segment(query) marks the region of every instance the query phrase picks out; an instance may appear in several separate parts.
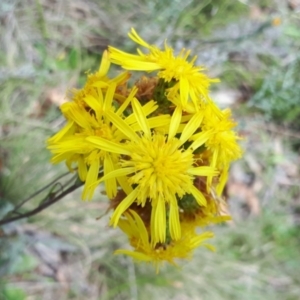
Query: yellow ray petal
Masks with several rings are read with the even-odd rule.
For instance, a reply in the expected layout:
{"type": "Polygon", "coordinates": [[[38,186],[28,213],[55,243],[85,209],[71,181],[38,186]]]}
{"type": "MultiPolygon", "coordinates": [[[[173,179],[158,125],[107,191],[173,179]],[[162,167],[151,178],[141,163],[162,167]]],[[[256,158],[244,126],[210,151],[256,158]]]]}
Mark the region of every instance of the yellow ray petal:
{"type": "Polygon", "coordinates": [[[133,189],[132,188],[130,184],[128,182],[127,178],[123,176],[119,177],[117,177],[117,180],[120,185],[122,189],[127,195],[131,193],[133,189]]]}
{"type": "Polygon", "coordinates": [[[134,98],[132,102],[133,110],[141,129],[144,132],[145,136],[149,138],[151,135],[151,133],[148,121],[142,109],[142,107],[136,98],[134,98]]]}
{"type": "Polygon", "coordinates": [[[139,261],[151,262],[153,259],[149,256],[145,254],[138,252],[133,251],[124,249],[119,249],[114,252],[115,255],[124,254],[129,256],[139,261]]]}
{"type": "MultiPolygon", "coordinates": [[[[107,196],[111,199],[115,197],[117,192],[117,185],[116,178],[105,179],[105,185],[107,196]]],[[[105,156],[103,167],[104,171],[104,174],[110,174],[113,170],[114,172],[114,165],[110,154],[106,153],[105,156]]]]}
{"type": "Polygon", "coordinates": [[[108,112],[106,115],[107,119],[108,119],[123,133],[131,140],[134,141],[138,141],[138,137],[134,130],[122,119],[119,116],[112,112],[108,112]]]}
{"type": "Polygon", "coordinates": [[[189,83],[187,79],[188,78],[186,78],[182,76],[180,79],[180,95],[183,106],[187,106],[186,105],[188,102],[189,87],[189,83]]]}
{"type": "Polygon", "coordinates": [[[113,152],[111,153],[121,154],[130,155],[130,152],[126,149],[124,144],[116,143],[100,137],[96,136],[86,137],[86,141],[90,143],[95,147],[104,151],[113,152]]]}
{"type": "Polygon", "coordinates": [[[207,201],[203,194],[194,186],[191,187],[191,192],[195,198],[195,199],[200,206],[205,206],[207,205],[207,201]]]}
{"type": "Polygon", "coordinates": [[[102,55],[102,58],[101,63],[99,67],[98,74],[99,77],[101,77],[105,76],[108,72],[110,66],[109,55],[108,51],[106,50],[105,50],[102,55]]]}
{"type": "Polygon", "coordinates": [[[190,175],[203,176],[216,176],[219,172],[215,169],[211,167],[207,166],[201,166],[199,167],[194,167],[189,169],[188,172],[190,175]]]}
{"type": "Polygon", "coordinates": [[[129,33],[128,34],[128,35],[133,41],[142,46],[146,48],[150,48],[151,46],[140,37],[137,33],[134,28],[131,28],[131,32],[129,33]]]}
{"type": "Polygon", "coordinates": [[[153,242],[154,244],[160,242],[164,243],[166,239],[166,213],[165,200],[160,197],[158,198],[152,206],[151,221],[151,231],[153,235],[153,242]],[[153,220],[152,217],[152,213],[153,215],[153,220]]]}
{"type": "Polygon", "coordinates": [[[116,86],[116,84],[115,83],[111,83],[108,88],[106,93],[104,102],[104,106],[103,110],[106,112],[112,110],[112,102],[114,97],[116,86]]]}
{"type": "Polygon", "coordinates": [[[86,164],[82,155],[80,155],[78,159],[78,173],[80,180],[84,182],[85,181],[86,181],[87,172],[87,168],[86,164]]]}
{"type": "MultiPolygon", "coordinates": [[[[103,107],[101,104],[101,101],[99,101],[94,97],[91,95],[87,95],[84,99],[84,100],[87,104],[89,106],[96,112],[96,114],[102,111],[103,107]]],[[[102,94],[102,92],[100,89],[100,94],[102,94]]]]}
{"type": "Polygon", "coordinates": [[[217,195],[219,195],[219,197],[222,193],[226,183],[228,179],[228,172],[229,166],[227,166],[222,170],[221,175],[219,179],[219,182],[216,189],[217,195]]]}
{"type": "Polygon", "coordinates": [[[177,199],[176,198],[170,203],[170,207],[169,224],[170,232],[172,239],[177,240],[179,240],[181,237],[181,229],[179,217],[179,212],[177,203],[177,199]]]}
{"type": "Polygon", "coordinates": [[[149,236],[146,228],[142,220],[138,214],[135,211],[131,210],[130,211],[130,212],[133,216],[135,220],[139,235],[141,238],[144,245],[150,244],[149,243],[149,236]]]}
{"type": "Polygon", "coordinates": [[[149,124],[150,128],[166,127],[169,126],[170,122],[170,115],[159,115],[161,116],[152,117],[148,119],[149,124]]]}
{"type": "Polygon", "coordinates": [[[171,118],[169,129],[168,138],[168,140],[171,140],[177,133],[179,127],[180,121],[181,123],[182,109],[178,106],[177,106],[171,118]]]}
{"type": "Polygon", "coordinates": [[[126,167],[128,168],[123,168],[114,170],[100,178],[96,183],[99,184],[99,183],[109,179],[114,178],[126,176],[134,172],[136,170],[132,167],[126,167]]]}
{"type": "Polygon", "coordinates": [[[47,142],[48,144],[57,142],[65,135],[70,131],[74,124],[74,122],[72,121],[68,121],[68,123],[59,131],[54,135],[47,140],[47,142]]]}
{"type": "Polygon", "coordinates": [[[99,172],[100,164],[99,160],[97,159],[91,164],[86,177],[86,181],[84,187],[82,195],[82,199],[85,200],[85,199],[89,200],[92,198],[96,185],[94,185],[94,182],[97,180],[99,172]]]}
{"type": "Polygon", "coordinates": [[[130,206],[135,200],[138,194],[138,189],[135,189],[124,199],[122,201],[118,206],[114,212],[111,218],[110,223],[113,227],[116,227],[121,216],[130,206]]]}
{"type": "Polygon", "coordinates": [[[181,144],[184,144],[194,133],[199,127],[203,119],[203,112],[201,111],[194,115],[186,125],[180,137],[180,140],[181,144]]]}
{"type": "Polygon", "coordinates": [[[208,140],[212,133],[212,131],[205,131],[207,132],[202,132],[198,134],[197,135],[197,139],[195,140],[194,141],[189,147],[192,151],[194,151],[204,144],[208,140]]]}
{"type": "Polygon", "coordinates": [[[118,109],[116,113],[116,114],[120,116],[128,106],[129,104],[132,100],[134,96],[138,90],[135,86],[131,89],[130,93],[126,99],[118,109]]]}

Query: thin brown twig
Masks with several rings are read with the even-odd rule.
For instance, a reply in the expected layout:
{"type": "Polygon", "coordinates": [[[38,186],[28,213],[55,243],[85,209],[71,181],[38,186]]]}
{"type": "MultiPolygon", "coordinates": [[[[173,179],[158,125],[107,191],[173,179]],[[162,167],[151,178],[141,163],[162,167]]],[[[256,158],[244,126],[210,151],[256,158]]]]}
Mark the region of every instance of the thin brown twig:
{"type": "MultiPolygon", "coordinates": [[[[63,197],[72,192],[84,184],[83,183],[79,178],[77,178],[73,185],[69,187],[69,188],[57,195],[50,193],[47,196],[39,205],[39,206],[34,209],[30,211],[17,216],[5,218],[1,220],[0,221],[0,226],[6,224],[22,219],[32,216],[38,213],[57,202],[63,198],[63,197]]],[[[45,188],[44,186],[43,191],[45,188]]]]}
{"type": "Polygon", "coordinates": [[[22,201],[18,204],[16,206],[12,212],[10,213],[17,213],[17,210],[27,202],[35,197],[39,194],[41,193],[51,186],[59,180],[69,174],[69,172],[67,172],[59,176],[52,181],[48,184],[37,191],[35,192],[31,195],[22,201]]]}

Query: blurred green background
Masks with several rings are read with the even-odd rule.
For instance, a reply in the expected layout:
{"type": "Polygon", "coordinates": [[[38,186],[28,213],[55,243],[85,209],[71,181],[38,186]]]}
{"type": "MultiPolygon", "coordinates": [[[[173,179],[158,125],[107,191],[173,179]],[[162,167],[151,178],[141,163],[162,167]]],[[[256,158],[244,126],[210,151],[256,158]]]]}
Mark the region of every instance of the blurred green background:
{"type": "MultiPolygon", "coordinates": [[[[232,166],[230,179],[226,188],[229,206],[234,222],[211,228],[217,234],[213,242],[217,249],[216,254],[204,249],[197,249],[192,261],[180,263],[180,268],[164,267],[157,276],[151,266],[133,263],[129,258],[111,255],[114,250],[128,243],[119,231],[107,227],[108,216],[96,220],[107,208],[106,198],[98,192],[92,202],[81,202],[79,191],[72,193],[56,204],[34,217],[3,226],[0,232],[0,299],[10,300],[37,299],[96,299],[160,299],[247,300],[274,299],[297,300],[300,294],[300,191],[299,187],[300,141],[300,1],[202,0],[130,1],[62,0],[0,0],[0,219],[22,200],[66,170],[64,165],[53,166],[49,162],[50,154],[45,148],[45,140],[64,124],[58,108],[65,98],[66,90],[84,85],[86,71],[97,69],[104,49],[110,44],[129,51],[137,46],[127,38],[127,33],[133,26],[144,39],[159,46],[167,39],[177,53],[184,46],[198,56],[198,65],[206,65],[209,76],[221,78],[221,83],[213,86],[211,95],[221,107],[231,107],[238,124],[238,129],[243,138],[244,157],[232,166]]],[[[35,206],[41,198],[26,203],[26,210],[35,206]]]]}

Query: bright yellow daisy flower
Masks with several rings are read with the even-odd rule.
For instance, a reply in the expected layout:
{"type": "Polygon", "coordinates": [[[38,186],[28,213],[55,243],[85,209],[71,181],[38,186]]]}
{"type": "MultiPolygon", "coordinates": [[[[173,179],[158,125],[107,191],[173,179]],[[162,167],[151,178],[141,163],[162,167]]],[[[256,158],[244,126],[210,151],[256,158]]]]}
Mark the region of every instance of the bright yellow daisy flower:
{"type": "MultiPolygon", "coordinates": [[[[231,162],[238,159],[242,156],[242,150],[237,141],[241,139],[233,129],[237,124],[231,119],[231,111],[228,109],[221,111],[212,101],[203,107],[203,120],[199,129],[199,132],[193,135],[190,139],[195,140],[202,136],[205,132],[210,133],[209,136],[205,142],[203,150],[199,155],[199,160],[207,161],[210,166],[220,171],[219,182],[216,188],[217,194],[221,195],[228,178],[228,172],[231,162]]],[[[212,176],[208,176],[207,185],[208,190],[210,189],[212,182],[212,176]]]]}
{"type": "Polygon", "coordinates": [[[99,69],[95,73],[87,74],[87,80],[83,88],[79,90],[75,89],[71,90],[71,100],[86,108],[88,107],[88,103],[84,100],[89,96],[97,97],[99,89],[105,90],[112,84],[116,84],[117,88],[115,95],[115,99],[120,100],[120,101],[125,100],[121,93],[118,93],[118,89],[126,84],[131,75],[126,71],[113,78],[109,78],[107,75],[110,67],[109,51],[104,51],[101,61],[99,69]]]}
{"type": "Polygon", "coordinates": [[[173,114],[169,125],[167,135],[160,132],[151,132],[149,121],[144,114],[138,101],[133,98],[132,105],[142,133],[137,133],[129,127],[126,124],[120,117],[108,115],[108,117],[120,131],[127,135],[130,142],[126,144],[120,144],[111,142],[108,146],[105,140],[99,137],[90,137],[86,139],[97,148],[106,149],[113,153],[121,154],[127,157],[121,163],[122,167],[103,177],[100,181],[115,177],[128,176],[128,183],[134,188],[118,206],[113,214],[110,223],[116,227],[121,216],[134,202],[143,206],[150,200],[152,205],[151,222],[151,230],[152,240],[154,244],[161,242],[162,243],[166,241],[167,215],[169,219],[168,226],[170,233],[172,239],[177,240],[181,239],[181,229],[179,219],[178,201],[186,194],[192,194],[200,206],[206,206],[206,200],[201,191],[194,186],[194,180],[195,176],[215,176],[217,173],[214,168],[205,166],[195,166],[193,152],[202,145],[208,139],[209,135],[207,132],[200,135],[185,150],[183,146],[199,127],[203,116],[202,112],[196,113],[185,126],[179,137],[175,137],[181,121],[182,115],[180,108],[176,109],[173,114]]]}
{"type": "MultiPolygon", "coordinates": [[[[228,211],[226,202],[221,198],[215,195],[212,190],[211,193],[203,192],[207,202],[207,206],[198,206],[194,198],[189,195],[184,196],[179,203],[179,205],[181,212],[180,217],[180,221],[190,225],[194,228],[199,227],[204,227],[213,224],[220,223],[231,220],[231,217],[227,213],[228,211]]],[[[205,182],[201,182],[201,178],[195,179],[195,185],[201,190],[205,190],[205,182]]]]}
{"type": "Polygon", "coordinates": [[[151,242],[151,238],[143,221],[135,211],[130,210],[124,214],[125,218],[120,219],[118,225],[123,232],[128,236],[130,243],[134,250],[120,249],[114,252],[117,254],[124,254],[129,256],[138,261],[151,262],[156,268],[156,272],[158,273],[161,264],[165,261],[176,266],[175,259],[187,259],[191,258],[194,249],[200,246],[205,246],[212,250],[214,250],[213,246],[203,243],[208,239],[213,237],[213,232],[205,232],[201,234],[196,234],[194,229],[189,226],[182,225],[182,235],[180,239],[176,241],[170,241],[167,243],[158,244],[154,246],[151,242]]]}
{"type": "Polygon", "coordinates": [[[199,103],[208,101],[208,93],[209,87],[212,82],[218,82],[218,79],[211,79],[203,73],[204,68],[202,67],[195,66],[196,56],[193,57],[191,61],[187,61],[190,54],[190,50],[183,49],[176,57],[172,48],[165,43],[165,49],[161,50],[157,47],[146,42],[139,36],[133,28],[132,28],[129,36],[133,41],[149,50],[149,53],[146,54],[139,50],[137,55],[130,54],[113,47],[109,47],[110,56],[111,62],[120,65],[125,69],[130,70],[146,71],[150,72],[158,70],[158,77],[169,83],[173,82],[173,86],[169,88],[167,95],[168,99],[174,103],[179,104],[184,111],[188,109],[190,101],[194,104],[194,110],[198,110],[199,103]],[[180,99],[180,103],[177,103],[178,94],[180,99]]]}
{"type": "MultiPolygon", "coordinates": [[[[70,168],[73,161],[77,163],[79,176],[81,180],[85,182],[82,197],[84,199],[91,199],[93,195],[95,187],[93,184],[97,181],[101,168],[107,174],[115,169],[119,159],[119,155],[96,148],[85,140],[90,136],[99,136],[108,141],[120,142],[125,136],[105,117],[108,112],[120,116],[131,101],[137,90],[133,89],[123,104],[116,111],[113,105],[113,101],[116,87],[115,83],[112,82],[104,94],[99,88],[97,98],[91,95],[87,95],[83,100],[85,104],[89,107],[90,111],[75,102],[69,102],[62,105],[61,110],[68,120],[67,125],[53,137],[48,140],[48,147],[54,155],[51,160],[54,164],[65,160],[70,168]]],[[[105,180],[106,192],[109,198],[115,197],[117,190],[117,185],[116,178],[105,180]]],[[[156,108],[153,100],[148,107],[149,109],[152,104],[152,108],[145,111],[146,114],[150,113],[156,108]]]]}
{"type": "MultiPolygon", "coordinates": [[[[48,140],[48,147],[53,153],[52,163],[59,163],[65,160],[70,170],[73,163],[77,164],[80,179],[85,182],[82,197],[84,199],[91,199],[97,186],[93,183],[97,182],[101,170],[105,175],[117,168],[120,155],[105,149],[99,149],[87,141],[87,137],[101,137],[108,145],[110,141],[117,142],[125,141],[128,137],[123,134],[123,129],[119,130],[107,115],[113,116],[115,115],[124,121],[125,125],[133,130],[139,131],[140,127],[138,126],[136,117],[133,113],[123,119],[122,114],[132,100],[137,91],[136,87],[132,89],[129,95],[120,107],[116,110],[113,104],[115,95],[116,85],[113,81],[106,90],[97,89],[97,96],[88,95],[82,100],[86,107],[80,105],[76,102],[69,102],[62,105],[61,109],[68,121],[67,125],[53,137],[48,140]]],[[[117,190],[117,183],[116,178],[105,179],[106,192],[109,198],[115,198],[117,190]]],[[[151,128],[157,125],[164,126],[169,123],[169,116],[165,115],[160,117],[153,118],[149,119],[151,128]],[[155,122],[158,118],[160,122],[155,122]]],[[[154,101],[150,101],[141,108],[141,112],[146,115],[150,114],[158,108],[154,101]]],[[[122,178],[118,178],[119,184],[123,185],[121,179],[122,178]]]]}

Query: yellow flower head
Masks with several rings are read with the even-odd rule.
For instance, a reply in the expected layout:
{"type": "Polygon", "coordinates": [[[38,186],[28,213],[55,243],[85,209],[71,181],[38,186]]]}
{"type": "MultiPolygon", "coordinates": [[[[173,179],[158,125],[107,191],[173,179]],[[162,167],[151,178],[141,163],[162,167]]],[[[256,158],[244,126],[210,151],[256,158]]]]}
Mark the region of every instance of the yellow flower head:
{"type": "MultiPolygon", "coordinates": [[[[71,171],[74,162],[77,166],[80,179],[85,182],[82,197],[84,199],[91,199],[96,187],[95,183],[101,173],[107,174],[115,169],[118,163],[120,154],[111,153],[105,149],[100,149],[95,147],[85,139],[91,136],[94,137],[99,137],[105,140],[107,145],[110,141],[119,142],[126,137],[114,124],[107,116],[110,114],[123,118],[123,113],[128,107],[138,89],[133,87],[126,97],[118,93],[118,84],[123,85],[124,81],[128,77],[121,75],[110,80],[106,75],[109,67],[108,53],[106,51],[103,56],[99,71],[89,76],[84,88],[74,94],[73,101],[65,103],[61,106],[61,110],[68,121],[65,127],[52,137],[48,139],[48,148],[55,154],[51,160],[54,164],[64,160],[71,171]],[[117,110],[115,105],[119,105],[117,110]]],[[[106,192],[109,198],[115,197],[117,190],[117,178],[105,179],[106,192]]],[[[146,115],[150,114],[158,107],[152,100],[141,108],[142,112],[146,115]]],[[[137,119],[132,113],[124,119],[127,124],[135,125],[137,119]]]]}
{"type": "Polygon", "coordinates": [[[124,86],[130,77],[130,75],[128,72],[124,72],[114,78],[110,78],[107,76],[110,66],[109,51],[104,51],[100,65],[100,66],[97,72],[93,73],[87,75],[87,80],[83,88],[79,90],[75,89],[71,91],[71,99],[82,107],[87,108],[89,107],[85,100],[89,96],[97,97],[99,89],[103,91],[107,89],[111,84],[115,84],[117,88],[115,95],[115,99],[123,101],[122,93],[118,93],[119,88],[124,86]]]}
{"type": "MultiPolygon", "coordinates": [[[[104,139],[109,143],[110,141],[119,142],[124,136],[106,117],[107,113],[121,115],[123,111],[130,102],[136,92],[134,88],[124,103],[116,112],[113,105],[113,101],[116,87],[115,83],[111,83],[105,92],[98,88],[97,96],[89,95],[82,99],[88,109],[80,105],[76,102],[69,102],[62,105],[61,110],[68,120],[67,125],[59,132],[54,136],[48,140],[48,148],[52,151],[54,155],[52,159],[52,163],[58,163],[65,160],[71,169],[72,162],[77,163],[79,177],[85,184],[82,196],[83,199],[91,199],[93,195],[95,187],[94,183],[98,180],[99,173],[102,168],[105,174],[109,173],[115,169],[119,158],[117,154],[96,148],[85,140],[90,136],[98,136],[104,139]]],[[[109,179],[105,181],[107,196],[112,199],[116,194],[117,190],[117,184],[116,179],[109,179]]]]}
{"type": "MultiPolygon", "coordinates": [[[[228,108],[222,111],[212,102],[205,107],[203,120],[201,127],[202,132],[208,131],[212,133],[205,143],[206,151],[202,155],[203,157],[207,157],[210,163],[210,166],[218,169],[221,173],[220,182],[217,188],[218,195],[220,195],[227,180],[229,167],[231,162],[238,159],[242,156],[242,150],[237,141],[241,139],[233,129],[237,124],[231,119],[231,112],[228,108]]],[[[212,178],[211,175],[208,179],[208,185],[210,185],[212,178]]],[[[193,137],[196,138],[197,134],[193,137]]]]}
{"type": "MultiPolygon", "coordinates": [[[[223,222],[231,220],[231,217],[227,213],[227,204],[222,198],[218,197],[212,192],[211,193],[203,192],[207,202],[207,206],[198,206],[194,198],[189,195],[184,196],[180,202],[179,201],[179,206],[181,211],[180,218],[181,223],[185,223],[194,228],[199,227],[204,227],[209,225],[223,222]]],[[[195,179],[195,186],[197,186],[199,190],[205,191],[205,182],[200,178],[195,179]]]]}
{"type": "Polygon", "coordinates": [[[162,79],[166,82],[172,82],[173,86],[167,91],[167,98],[175,104],[179,94],[180,100],[180,105],[183,110],[186,110],[191,99],[195,110],[199,109],[199,103],[204,102],[208,100],[208,92],[210,83],[219,81],[216,79],[210,79],[202,72],[205,68],[195,66],[196,56],[193,57],[191,61],[187,61],[190,54],[190,50],[183,49],[178,56],[174,56],[173,49],[165,43],[165,49],[161,50],[155,46],[147,43],[138,35],[134,29],[131,29],[129,36],[133,41],[149,50],[149,53],[146,54],[139,50],[137,55],[130,54],[113,47],[109,46],[110,57],[111,61],[116,64],[121,65],[124,69],[131,70],[145,71],[150,72],[158,70],[158,77],[162,79]]]}
{"type": "Polygon", "coordinates": [[[201,234],[196,234],[194,229],[189,226],[183,226],[182,235],[180,239],[176,241],[170,241],[167,243],[161,243],[154,246],[151,242],[151,238],[143,221],[135,211],[130,210],[129,212],[125,213],[124,218],[120,220],[118,225],[123,232],[128,236],[131,246],[134,247],[134,251],[130,250],[122,249],[115,251],[115,254],[124,254],[130,256],[136,260],[139,261],[151,262],[156,268],[157,273],[158,273],[160,265],[165,261],[173,265],[177,265],[174,260],[177,259],[191,258],[194,249],[202,245],[207,247],[213,251],[213,247],[204,243],[207,239],[214,237],[212,232],[205,232],[201,234]]]}
{"type": "Polygon", "coordinates": [[[233,121],[231,117],[231,113],[230,109],[226,109],[221,112],[214,104],[206,106],[204,118],[201,128],[204,130],[211,130],[214,132],[206,142],[206,148],[213,153],[218,152],[218,154],[215,162],[215,166],[221,166],[228,165],[228,163],[241,157],[242,152],[240,147],[237,142],[240,138],[233,129],[236,125],[236,122],[233,121]]]}
{"type": "Polygon", "coordinates": [[[208,78],[203,72],[205,68],[195,66],[196,56],[190,59],[190,50],[182,49],[177,57],[165,41],[163,50],[146,42],[132,29],[128,36],[135,42],[148,50],[145,53],[138,49],[136,54],[130,54],[112,47],[105,51],[98,71],[87,75],[87,82],[81,90],[72,90],[71,101],[61,106],[61,111],[67,121],[65,126],[52,137],[48,139],[48,148],[54,154],[51,160],[54,164],[65,161],[70,171],[77,171],[80,179],[84,182],[82,199],[91,199],[98,184],[104,181],[106,194],[111,200],[110,207],[113,211],[109,224],[120,228],[128,237],[133,250],[117,249],[116,254],[126,254],[137,260],[154,263],[158,272],[160,264],[165,261],[175,265],[175,259],[190,258],[194,249],[202,245],[214,249],[203,242],[214,235],[210,231],[197,235],[197,230],[214,223],[226,221],[231,218],[224,212],[225,203],[220,196],[227,180],[230,163],[241,156],[242,152],[236,141],[240,138],[233,130],[235,124],[231,118],[230,110],[221,110],[213,103],[208,94],[210,84],[218,80],[208,78]],[[111,62],[117,64],[128,70],[155,72],[151,77],[141,76],[130,89],[126,86],[131,75],[126,71],[111,79],[108,75],[111,62]]]}
{"type": "MultiPolygon", "coordinates": [[[[123,130],[125,135],[129,137],[130,142],[126,144],[111,144],[110,151],[125,155],[128,159],[124,159],[121,163],[122,168],[118,169],[103,177],[100,181],[110,178],[127,175],[130,186],[135,187],[119,205],[114,212],[111,219],[111,223],[116,227],[122,214],[135,202],[140,205],[144,206],[148,200],[152,202],[151,227],[152,243],[166,242],[166,230],[168,226],[172,239],[177,240],[181,238],[181,229],[179,219],[178,201],[186,194],[192,194],[200,206],[206,205],[206,200],[202,193],[194,185],[194,176],[214,176],[218,174],[213,168],[204,166],[194,166],[193,151],[201,146],[207,138],[207,134],[201,135],[185,150],[183,146],[185,143],[198,128],[203,117],[201,112],[194,115],[185,126],[179,137],[175,137],[179,127],[181,119],[181,111],[178,107],[174,112],[169,125],[167,136],[160,133],[151,132],[148,120],[142,111],[139,103],[135,98],[132,103],[142,134],[137,134],[128,128],[125,132],[126,124],[120,119],[115,118],[115,123],[119,130],[123,130]],[[166,225],[167,215],[169,216],[169,221],[166,225]]],[[[107,147],[102,139],[95,138],[86,139],[100,149],[107,147]]]]}

